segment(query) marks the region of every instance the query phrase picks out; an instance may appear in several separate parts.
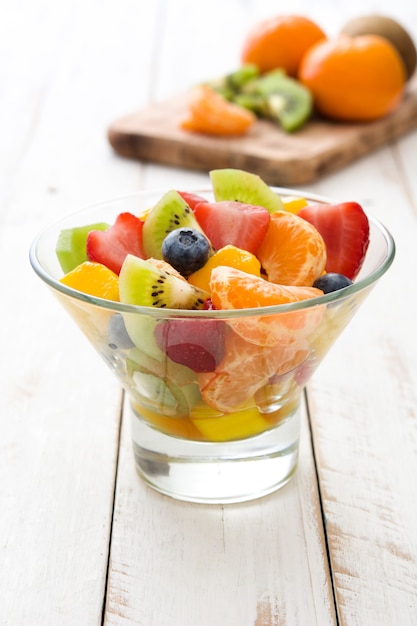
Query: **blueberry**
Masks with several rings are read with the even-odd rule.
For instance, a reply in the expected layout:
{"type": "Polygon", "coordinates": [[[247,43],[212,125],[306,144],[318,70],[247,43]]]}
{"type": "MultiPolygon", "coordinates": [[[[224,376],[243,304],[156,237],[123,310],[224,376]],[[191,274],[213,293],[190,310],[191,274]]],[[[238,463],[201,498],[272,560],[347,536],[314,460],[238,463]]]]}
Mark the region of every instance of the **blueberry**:
{"type": "Polygon", "coordinates": [[[172,231],[166,236],[162,244],[162,251],[163,259],[184,276],[188,276],[204,266],[209,257],[211,249],[210,243],[204,234],[194,229],[186,228],[180,228],[172,231]]]}
{"type": "Polygon", "coordinates": [[[328,293],[339,290],[348,286],[352,284],[352,282],[349,278],[342,274],[334,273],[327,273],[318,278],[313,284],[313,287],[320,289],[325,293],[328,293]]]}

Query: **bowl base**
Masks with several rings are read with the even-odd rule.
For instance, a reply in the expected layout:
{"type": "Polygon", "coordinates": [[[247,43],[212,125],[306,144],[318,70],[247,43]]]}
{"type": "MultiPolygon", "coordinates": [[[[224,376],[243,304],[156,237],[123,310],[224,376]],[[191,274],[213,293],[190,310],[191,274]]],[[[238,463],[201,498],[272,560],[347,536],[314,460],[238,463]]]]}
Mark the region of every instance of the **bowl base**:
{"type": "Polygon", "coordinates": [[[248,501],[264,496],[279,489],[289,481],[296,469],[298,456],[300,421],[299,408],[277,426],[259,435],[236,441],[217,443],[186,440],[166,435],[158,431],[144,422],[140,415],[131,410],[133,447],[136,469],[142,479],[151,487],[157,491],[178,500],[199,503],[223,504],[248,501]]]}

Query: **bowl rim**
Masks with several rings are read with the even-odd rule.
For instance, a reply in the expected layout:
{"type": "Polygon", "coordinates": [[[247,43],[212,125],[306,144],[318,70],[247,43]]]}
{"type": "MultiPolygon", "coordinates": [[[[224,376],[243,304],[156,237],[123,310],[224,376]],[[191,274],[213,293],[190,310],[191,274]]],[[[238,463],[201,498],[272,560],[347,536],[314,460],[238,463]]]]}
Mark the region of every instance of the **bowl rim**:
{"type": "MultiPolygon", "coordinates": [[[[140,313],[157,317],[185,317],[226,319],[239,317],[276,315],[280,313],[303,310],[343,300],[374,285],[381,276],[385,274],[393,262],[396,252],[395,241],[389,230],[376,218],[366,213],[369,221],[382,235],[386,242],[387,250],[385,257],[378,267],[365,277],[342,289],[310,299],[283,304],[249,308],[222,310],[195,310],[155,307],[127,304],[108,300],[87,294],[74,289],[62,283],[44,268],[38,257],[38,248],[42,239],[50,230],[55,229],[62,223],[90,211],[113,204],[147,196],[158,197],[166,193],[167,189],[152,188],[145,190],[137,191],[88,204],[76,210],[67,213],[59,219],[50,222],[40,230],[31,243],[29,250],[29,258],[31,266],[37,275],[51,288],[70,298],[93,305],[103,309],[121,313],[140,313]]],[[[335,203],[340,201],[322,195],[285,187],[269,186],[273,191],[284,197],[303,197],[315,202],[324,203],[335,203]]],[[[195,186],[186,188],[188,193],[202,194],[213,193],[210,187],[195,186]]]]}

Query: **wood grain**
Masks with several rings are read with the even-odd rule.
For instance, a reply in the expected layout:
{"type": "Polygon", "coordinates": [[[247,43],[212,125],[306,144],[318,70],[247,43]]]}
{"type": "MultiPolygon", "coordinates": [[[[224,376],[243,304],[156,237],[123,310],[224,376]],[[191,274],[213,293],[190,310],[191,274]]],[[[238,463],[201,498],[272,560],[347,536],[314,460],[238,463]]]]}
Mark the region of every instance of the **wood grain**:
{"type": "Polygon", "coordinates": [[[408,89],[403,101],[393,113],[372,123],[360,124],[339,124],[314,118],[299,131],[289,135],[268,121],[258,120],[245,136],[234,138],[211,137],[182,131],[178,126],[186,111],[188,94],[167,101],[156,103],[144,109],[113,122],[108,131],[108,138],[115,151],[120,155],[145,161],[205,171],[217,168],[239,168],[259,174],[269,184],[283,186],[306,184],[343,167],[355,160],[417,127],[417,79],[408,85],[408,89]]]}

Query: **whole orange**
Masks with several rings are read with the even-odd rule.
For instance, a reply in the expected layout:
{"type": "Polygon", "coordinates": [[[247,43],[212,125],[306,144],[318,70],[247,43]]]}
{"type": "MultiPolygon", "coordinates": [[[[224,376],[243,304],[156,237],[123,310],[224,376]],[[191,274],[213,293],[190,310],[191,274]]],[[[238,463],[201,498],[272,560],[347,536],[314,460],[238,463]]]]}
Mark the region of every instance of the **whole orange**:
{"type": "Polygon", "coordinates": [[[278,68],[283,68],[291,76],[296,76],[301,59],[307,50],[315,43],[326,38],[325,32],[309,18],[297,15],[279,15],[256,24],[247,36],[244,42],[241,57],[242,63],[254,63],[262,73],[278,68]]]}
{"type": "Polygon", "coordinates": [[[387,39],[374,35],[366,35],[355,37],[343,35],[314,45],[303,57],[298,74],[299,80],[311,90],[317,111],[325,116],[336,120],[361,122],[374,120],[387,114],[394,110],[401,100],[405,87],[406,77],[405,66],[398,52],[387,39]]]}

